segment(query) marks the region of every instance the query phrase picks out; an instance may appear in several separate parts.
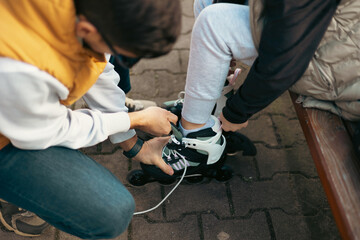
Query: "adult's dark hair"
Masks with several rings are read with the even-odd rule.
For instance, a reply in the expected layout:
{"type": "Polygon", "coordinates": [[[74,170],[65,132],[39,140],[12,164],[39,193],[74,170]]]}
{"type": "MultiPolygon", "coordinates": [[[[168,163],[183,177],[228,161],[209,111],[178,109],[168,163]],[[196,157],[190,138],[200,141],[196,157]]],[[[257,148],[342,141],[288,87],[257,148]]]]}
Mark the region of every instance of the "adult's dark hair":
{"type": "Polygon", "coordinates": [[[231,3],[244,5],[246,2],[246,0],[213,0],[213,3],[231,3]]]}
{"type": "Polygon", "coordinates": [[[74,0],[77,14],[83,14],[112,45],[125,49],[141,57],[155,57],[163,55],[170,51],[177,38],[180,33],[181,23],[181,10],[179,0],[87,0],[74,0]]]}

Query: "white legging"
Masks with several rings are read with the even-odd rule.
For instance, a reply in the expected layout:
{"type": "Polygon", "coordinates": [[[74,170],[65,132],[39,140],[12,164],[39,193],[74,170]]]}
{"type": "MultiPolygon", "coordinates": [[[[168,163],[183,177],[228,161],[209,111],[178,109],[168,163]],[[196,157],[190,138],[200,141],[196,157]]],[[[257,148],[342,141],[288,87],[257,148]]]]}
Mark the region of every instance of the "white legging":
{"type": "Polygon", "coordinates": [[[190,50],[189,62],[186,81],[185,91],[186,93],[182,115],[188,122],[200,124],[206,123],[210,116],[217,99],[219,98],[227,76],[230,62],[232,58],[239,60],[248,65],[252,65],[257,55],[257,53],[253,43],[249,21],[249,10],[248,6],[224,3],[212,4],[212,0],[195,0],[194,7],[194,12],[196,19],[193,29],[190,50]]]}

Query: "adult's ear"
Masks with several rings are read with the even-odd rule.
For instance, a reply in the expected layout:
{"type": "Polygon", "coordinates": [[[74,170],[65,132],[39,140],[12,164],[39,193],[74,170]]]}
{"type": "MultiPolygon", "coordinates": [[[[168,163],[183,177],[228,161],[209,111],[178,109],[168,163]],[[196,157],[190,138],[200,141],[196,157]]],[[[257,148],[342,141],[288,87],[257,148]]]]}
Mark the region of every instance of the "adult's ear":
{"type": "Polygon", "coordinates": [[[95,26],[87,20],[85,16],[81,15],[79,15],[78,18],[78,20],[76,24],[76,33],[77,37],[79,37],[85,39],[93,38],[98,35],[99,35],[97,30],[95,26]]]}

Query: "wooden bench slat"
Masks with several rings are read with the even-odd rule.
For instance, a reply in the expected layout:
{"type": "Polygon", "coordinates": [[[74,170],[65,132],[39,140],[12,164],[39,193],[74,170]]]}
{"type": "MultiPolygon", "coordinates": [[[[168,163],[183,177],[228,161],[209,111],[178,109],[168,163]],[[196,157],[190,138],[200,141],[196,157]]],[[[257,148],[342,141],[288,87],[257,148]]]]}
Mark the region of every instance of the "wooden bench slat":
{"type": "Polygon", "coordinates": [[[360,162],[356,155],[348,132],[341,118],[329,112],[316,109],[307,109],[302,107],[301,104],[296,103],[297,95],[291,92],[290,94],[312,156],[331,208],[340,233],[344,239],[360,239],[360,162]]]}

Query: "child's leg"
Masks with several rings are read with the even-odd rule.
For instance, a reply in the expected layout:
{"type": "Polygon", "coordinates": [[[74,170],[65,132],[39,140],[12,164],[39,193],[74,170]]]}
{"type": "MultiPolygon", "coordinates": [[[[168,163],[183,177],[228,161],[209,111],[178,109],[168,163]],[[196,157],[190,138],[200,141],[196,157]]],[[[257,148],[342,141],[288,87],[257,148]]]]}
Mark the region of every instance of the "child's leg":
{"type": "Polygon", "coordinates": [[[252,40],[251,31],[249,21],[249,10],[247,6],[232,4],[218,3],[220,4],[214,4],[203,9],[197,18],[193,29],[187,77],[186,81],[184,106],[182,112],[182,125],[184,129],[191,129],[201,127],[205,125],[209,119],[217,99],[220,97],[229,68],[229,64],[232,58],[239,60],[246,64],[251,65],[256,57],[257,53],[252,40]]]}
{"type": "Polygon", "coordinates": [[[196,19],[197,18],[202,10],[206,7],[212,4],[213,2],[213,0],[195,0],[194,3],[194,8],[193,6],[194,11],[194,15],[196,19]]]}

